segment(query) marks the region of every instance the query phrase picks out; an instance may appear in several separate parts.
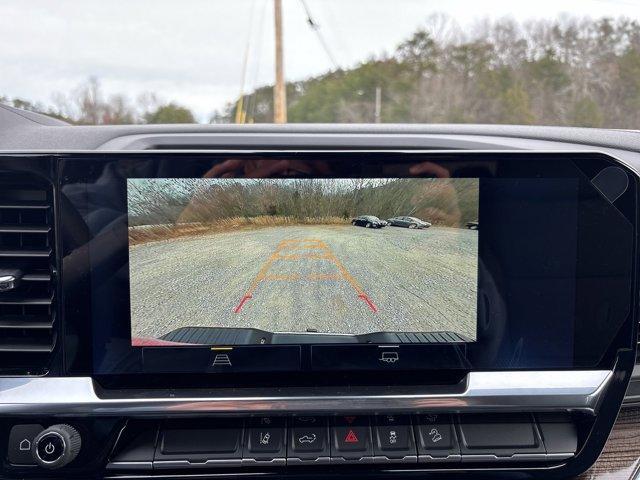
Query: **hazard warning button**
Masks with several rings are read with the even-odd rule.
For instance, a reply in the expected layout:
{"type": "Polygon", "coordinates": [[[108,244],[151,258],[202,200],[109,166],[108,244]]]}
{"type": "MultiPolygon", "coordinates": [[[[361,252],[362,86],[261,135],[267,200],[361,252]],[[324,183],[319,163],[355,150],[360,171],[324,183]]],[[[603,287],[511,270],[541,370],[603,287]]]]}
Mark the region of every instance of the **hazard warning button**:
{"type": "Polygon", "coordinates": [[[346,444],[359,444],[359,440],[356,433],[355,433],[353,429],[350,429],[345,437],[344,442],[346,444]]]}
{"type": "Polygon", "coordinates": [[[348,416],[344,417],[335,417],[332,427],[332,463],[366,463],[373,459],[372,443],[371,438],[371,428],[368,417],[348,416]]]}

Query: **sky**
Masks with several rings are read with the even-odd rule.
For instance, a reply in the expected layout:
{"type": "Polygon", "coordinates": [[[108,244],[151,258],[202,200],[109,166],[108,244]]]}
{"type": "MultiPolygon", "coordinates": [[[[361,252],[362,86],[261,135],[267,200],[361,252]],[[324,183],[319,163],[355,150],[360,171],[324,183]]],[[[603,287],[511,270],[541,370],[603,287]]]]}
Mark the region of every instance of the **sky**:
{"type": "MultiPolygon", "coordinates": [[[[245,52],[249,51],[244,86],[245,92],[274,81],[273,0],[0,0],[0,96],[15,97],[52,105],[57,95],[70,93],[90,77],[97,77],[105,94],[123,93],[133,101],[142,94],[154,92],[164,101],[175,101],[193,110],[198,120],[204,122],[241,93],[245,52]]],[[[335,65],[323,48],[316,32],[309,27],[302,0],[283,0],[285,75],[288,80],[299,80],[326,72],[336,67],[348,68],[371,57],[393,52],[395,47],[419,28],[431,25],[429,18],[435,13],[450,15],[467,31],[480,19],[508,17],[519,21],[556,17],[563,14],[594,17],[625,16],[640,20],[640,0],[537,0],[533,2],[504,0],[305,0],[334,59],[335,65]]]]}

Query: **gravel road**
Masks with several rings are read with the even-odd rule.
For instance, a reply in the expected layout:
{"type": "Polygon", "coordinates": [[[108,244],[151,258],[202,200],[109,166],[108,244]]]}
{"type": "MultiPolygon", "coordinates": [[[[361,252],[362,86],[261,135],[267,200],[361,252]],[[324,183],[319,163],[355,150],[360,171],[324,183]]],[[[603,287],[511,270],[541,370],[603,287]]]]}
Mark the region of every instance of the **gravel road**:
{"type": "Polygon", "coordinates": [[[477,231],[433,227],[423,231],[389,227],[378,230],[349,226],[298,226],[245,230],[142,244],[130,248],[133,335],[157,338],[179,327],[194,326],[253,327],[269,331],[302,332],[309,328],[324,332],[361,334],[382,331],[405,331],[410,332],[451,331],[476,339],[477,231]]]}

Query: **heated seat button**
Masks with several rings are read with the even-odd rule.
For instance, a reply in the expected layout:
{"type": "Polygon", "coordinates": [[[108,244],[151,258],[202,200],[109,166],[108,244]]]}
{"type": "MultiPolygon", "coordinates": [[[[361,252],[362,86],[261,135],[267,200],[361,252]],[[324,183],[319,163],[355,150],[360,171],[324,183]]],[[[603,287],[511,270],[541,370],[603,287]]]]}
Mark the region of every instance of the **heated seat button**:
{"type": "Polygon", "coordinates": [[[373,461],[373,453],[369,418],[365,416],[340,416],[332,419],[332,437],[333,441],[331,453],[331,459],[332,463],[369,463],[373,461]]]}
{"type": "Polygon", "coordinates": [[[288,453],[288,464],[303,463],[328,463],[330,454],[330,450],[328,438],[328,428],[327,419],[323,417],[307,416],[302,416],[293,418],[291,427],[289,430],[290,441],[289,442],[290,447],[288,453]]]}
{"type": "Polygon", "coordinates": [[[35,437],[44,430],[43,426],[38,424],[27,424],[23,425],[17,425],[13,426],[10,432],[9,437],[7,453],[8,462],[14,465],[35,465],[36,463],[32,455],[32,447],[35,437]]]}
{"type": "Polygon", "coordinates": [[[426,414],[417,416],[417,421],[416,428],[417,432],[419,461],[423,462],[442,461],[460,461],[460,450],[454,432],[451,416],[442,414],[426,414]]]}
{"type": "Polygon", "coordinates": [[[413,431],[411,423],[411,417],[407,415],[383,415],[375,417],[374,424],[374,445],[375,461],[379,463],[396,462],[411,463],[415,463],[417,458],[416,453],[416,449],[413,431]]]}

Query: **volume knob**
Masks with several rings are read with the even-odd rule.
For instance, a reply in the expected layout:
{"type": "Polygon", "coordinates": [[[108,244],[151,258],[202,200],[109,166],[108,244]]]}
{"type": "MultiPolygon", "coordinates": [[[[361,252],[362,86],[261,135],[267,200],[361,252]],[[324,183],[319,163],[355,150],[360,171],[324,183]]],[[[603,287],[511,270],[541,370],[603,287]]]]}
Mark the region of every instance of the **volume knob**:
{"type": "Polygon", "coordinates": [[[32,454],[37,464],[44,468],[51,469],[55,469],[60,468],[68,464],[76,458],[81,448],[81,437],[77,430],[72,426],[65,424],[58,424],[50,427],[41,432],[34,440],[32,450],[32,454]]]}

